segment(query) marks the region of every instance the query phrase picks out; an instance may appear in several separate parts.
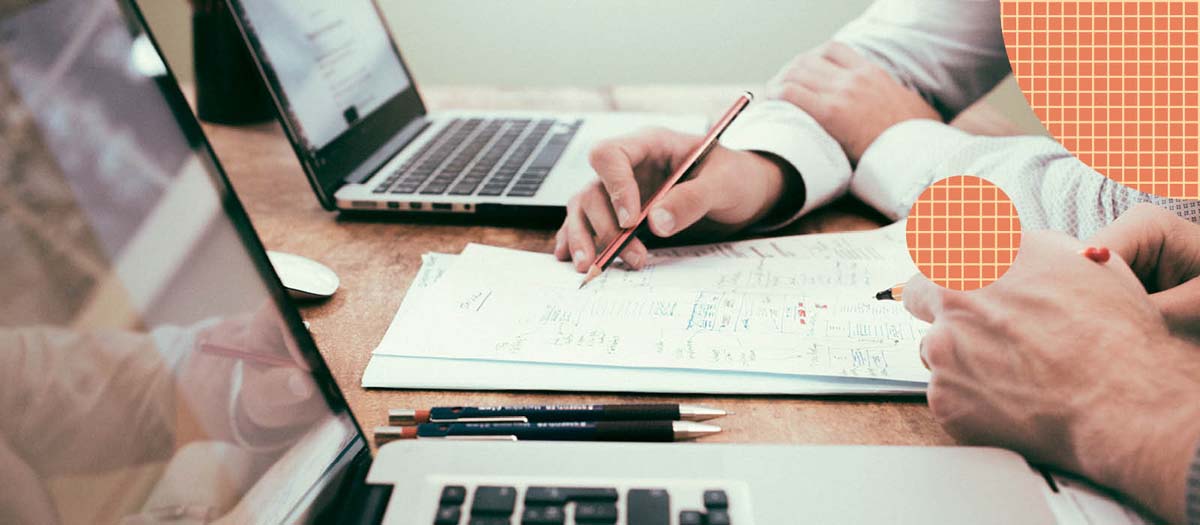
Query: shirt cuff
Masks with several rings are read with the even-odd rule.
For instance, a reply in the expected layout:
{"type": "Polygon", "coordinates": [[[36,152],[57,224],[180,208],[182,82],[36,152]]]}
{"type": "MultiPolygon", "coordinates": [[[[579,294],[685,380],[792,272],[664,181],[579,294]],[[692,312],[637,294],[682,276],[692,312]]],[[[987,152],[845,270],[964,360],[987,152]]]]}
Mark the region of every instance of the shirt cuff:
{"type": "Polygon", "coordinates": [[[905,121],[894,125],[886,130],[867,148],[859,162],[850,184],[850,192],[894,221],[907,215],[912,205],[924,190],[935,181],[936,168],[973,137],[969,134],[941,122],[920,119],[905,121]]]}
{"type": "Polygon", "coordinates": [[[780,210],[771,216],[785,218],[757,225],[753,229],[757,231],[769,231],[788,225],[803,215],[842,195],[849,185],[851,170],[841,146],[807,113],[788,102],[775,100],[762,100],[747,108],[723,136],[720,144],[731,149],[767,153],[774,155],[791,165],[799,175],[804,188],[805,199],[800,208],[794,211],[780,210]]]}

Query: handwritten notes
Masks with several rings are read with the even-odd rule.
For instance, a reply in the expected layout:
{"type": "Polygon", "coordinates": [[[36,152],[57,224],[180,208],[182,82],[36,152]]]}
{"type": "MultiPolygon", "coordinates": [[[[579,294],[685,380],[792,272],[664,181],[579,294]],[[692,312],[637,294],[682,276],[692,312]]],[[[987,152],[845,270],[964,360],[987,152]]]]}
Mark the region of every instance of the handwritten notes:
{"type": "Polygon", "coordinates": [[[925,327],[895,303],[876,302],[872,297],[875,291],[908,279],[915,271],[905,252],[901,229],[891,227],[870,232],[786,237],[653,251],[648,268],[634,272],[615,267],[579,291],[580,274],[551,256],[472,244],[458,257],[428,257],[408,298],[376,354],[484,360],[543,362],[650,368],[678,368],[927,381],[928,373],[920,364],[916,348],[925,327]]]}

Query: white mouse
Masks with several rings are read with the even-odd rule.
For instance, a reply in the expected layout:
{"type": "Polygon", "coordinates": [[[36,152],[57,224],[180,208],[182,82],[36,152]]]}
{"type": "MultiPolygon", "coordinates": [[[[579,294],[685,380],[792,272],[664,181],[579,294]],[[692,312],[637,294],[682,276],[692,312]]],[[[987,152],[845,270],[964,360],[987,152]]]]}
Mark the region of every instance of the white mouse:
{"type": "Polygon", "coordinates": [[[337,290],[340,284],[340,280],[336,273],[329,268],[311,259],[288,253],[268,251],[268,256],[285,289],[293,299],[302,300],[323,299],[332,296],[337,290]]]}

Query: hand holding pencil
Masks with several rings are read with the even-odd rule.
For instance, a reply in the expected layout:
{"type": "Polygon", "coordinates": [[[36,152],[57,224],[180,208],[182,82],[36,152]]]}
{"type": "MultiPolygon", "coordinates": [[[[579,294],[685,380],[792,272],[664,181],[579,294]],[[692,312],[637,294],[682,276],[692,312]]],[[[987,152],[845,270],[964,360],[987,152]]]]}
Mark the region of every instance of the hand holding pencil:
{"type": "MultiPolygon", "coordinates": [[[[596,146],[589,158],[598,178],[572,199],[567,208],[567,217],[556,236],[555,254],[560,261],[572,261],[576,271],[585,272],[592,266],[598,252],[624,229],[637,226],[639,217],[646,215],[641,227],[656,236],[665,238],[684,234],[711,237],[732,233],[760,220],[774,209],[789,209],[784,201],[793,196],[800,198],[802,185],[796,184],[793,192],[787,182],[795,182],[794,171],[785,162],[760,153],[735,150],[716,144],[700,165],[653,204],[649,203],[649,196],[660,189],[675,171],[686,164],[689,157],[703,141],[703,137],[662,129],[653,129],[606,141],[596,146]]],[[[619,254],[626,265],[639,270],[646,262],[647,250],[635,234],[619,254]]]]}
{"type": "Polygon", "coordinates": [[[628,220],[629,212],[623,207],[618,210],[618,218],[623,228],[606,246],[594,260],[580,286],[580,289],[611,265],[624,248],[632,241],[641,227],[652,213],[659,217],[656,221],[660,231],[669,234],[674,230],[674,218],[661,205],[670,191],[686,177],[698,169],[708,155],[716,145],[720,137],[753,99],[753,95],[747,92],[738,98],[682,163],[675,167],[671,174],[650,198],[642,209],[632,220],[628,220]]]}

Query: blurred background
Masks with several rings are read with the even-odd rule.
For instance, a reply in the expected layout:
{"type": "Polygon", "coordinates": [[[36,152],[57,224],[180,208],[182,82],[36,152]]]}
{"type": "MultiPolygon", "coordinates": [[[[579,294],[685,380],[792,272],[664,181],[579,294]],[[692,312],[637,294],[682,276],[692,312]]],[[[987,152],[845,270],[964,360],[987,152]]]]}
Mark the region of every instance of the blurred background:
{"type": "MultiPolygon", "coordinates": [[[[474,0],[379,0],[404,57],[420,85],[482,85],[506,87],[551,86],[591,87],[622,84],[752,84],[764,82],[797,53],[821,43],[870,4],[871,0],[808,1],[762,0],[731,2],[724,0],[515,0],[485,2],[474,0]]],[[[187,0],[138,0],[176,73],[187,82],[192,73],[190,13],[187,0]]],[[[1027,133],[1046,133],[1012,79],[1006,80],[987,100],[1027,133]]]]}

